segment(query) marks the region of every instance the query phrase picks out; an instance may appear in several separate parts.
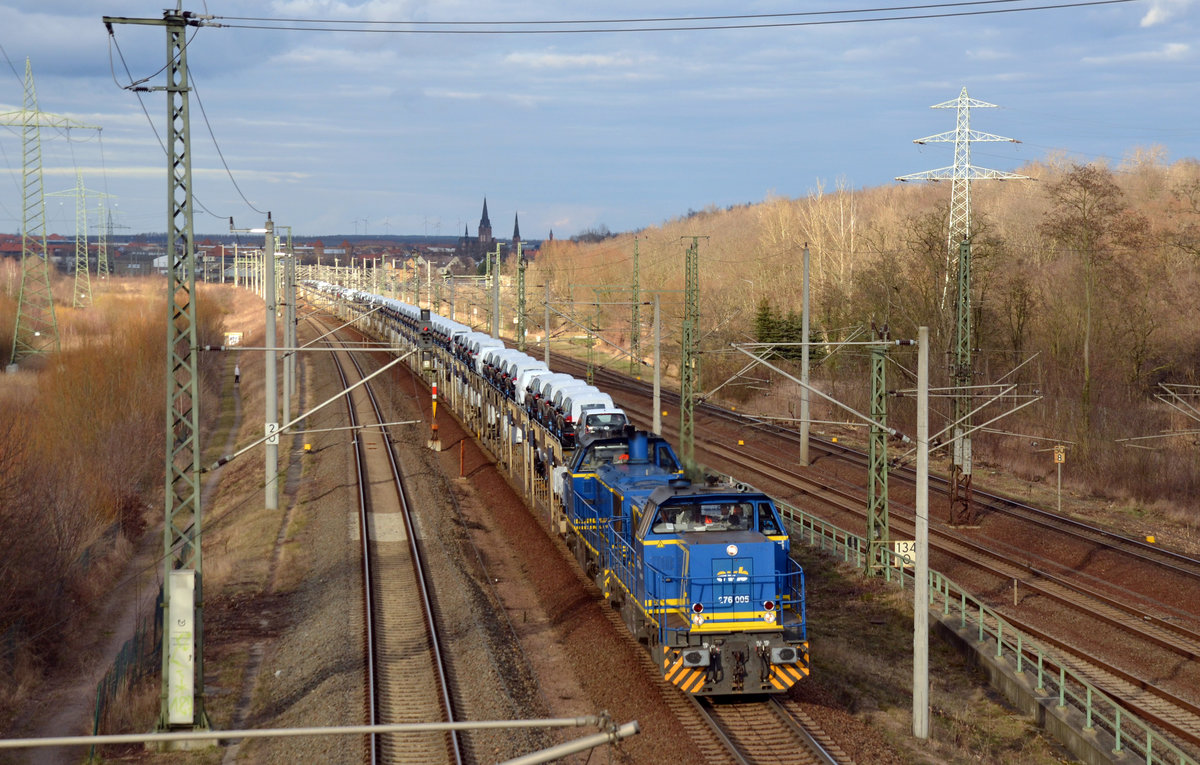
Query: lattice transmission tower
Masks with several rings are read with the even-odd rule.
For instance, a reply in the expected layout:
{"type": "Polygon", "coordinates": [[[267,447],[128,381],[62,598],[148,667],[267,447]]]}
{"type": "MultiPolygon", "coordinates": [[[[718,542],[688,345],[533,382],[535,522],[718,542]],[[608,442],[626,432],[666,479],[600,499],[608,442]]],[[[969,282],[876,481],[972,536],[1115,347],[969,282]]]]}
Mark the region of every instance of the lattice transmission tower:
{"type": "Polygon", "coordinates": [[[64,116],[39,112],[31,62],[26,59],[23,109],[18,111],[0,114],[0,125],[22,127],[22,168],[23,206],[21,278],[11,360],[14,365],[24,357],[58,351],[59,341],[51,288],[51,271],[46,242],[46,216],[42,168],[41,127],[50,127],[66,130],[82,128],[100,130],[97,126],[85,125],[64,116]]]}
{"type": "MultiPolygon", "coordinates": [[[[97,196],[102,200],[110,195],[106,193],[86,188],[83,181],[82,171],[76,170],[76,186],[70,190],[47,193],[46,196],[73,196],[75,200],[76,228],[73,301],[73,308],[83,308],[92,306],[92,293],[89,262],[89,248],[87,202],[88,196],[97,196]]],[[[97,240],[97,275],[108,276],[106,239],[102,228],[97,240]]]]}
{"type": "Polygon", "coordinates": [[[943,308],[952,277],[956,284],[956,318],[950,374],[955,391],[953,418],[953,441],[951,475],[950,522],[955,525],[968,525],[975,522],[971,496],[971,387],[974,375],[971,354],[972,337],[970,295],[970,184],[972,180],[1030,179],[1025,175],[971,166],[971,144],[975,142],[1019,142],[1015,139],[970,130],[970,109],[975,108],[996,108],[993,104],[970,98],[965,85],[957,98],[931,106],[936,109],[956,109],[957,117],[956,130],[914,140],[914,143],[953,142],[955,146],[954,165],[898,177],[898,181],[921,180],[937,181],[952,180],[952,187],[948,237],[946,281],[943,293],[943,308]]]}

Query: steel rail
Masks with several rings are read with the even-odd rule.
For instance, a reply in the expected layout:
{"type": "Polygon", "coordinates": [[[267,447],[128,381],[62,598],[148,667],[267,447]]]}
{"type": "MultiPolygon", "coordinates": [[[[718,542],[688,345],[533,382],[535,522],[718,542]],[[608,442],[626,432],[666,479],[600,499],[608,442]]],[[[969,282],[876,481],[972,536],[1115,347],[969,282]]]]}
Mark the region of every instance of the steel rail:
{"type": "MultiPolygon", "coordinates": [[[[388,446],[386,452],[397,492],[405,525],[417,583],[419,587],[422,605],[434,659],[433,663],[438,677],[441,698],[449,721],[454,722],[454,707],[447,670],[428,582],[428,575],[418,540],[417,529],[412,517],[408,495],[402,475],[382,411],[372,386],[367,385],[365,390],[377,419],[380,432],[388,446]]],[[[451,731],[451,753],[457,763],[463,763],[463,747],[456,731],[451,731]]],[[[358,359],[350,356],[360,374],[364,374],[358,359]]]]}

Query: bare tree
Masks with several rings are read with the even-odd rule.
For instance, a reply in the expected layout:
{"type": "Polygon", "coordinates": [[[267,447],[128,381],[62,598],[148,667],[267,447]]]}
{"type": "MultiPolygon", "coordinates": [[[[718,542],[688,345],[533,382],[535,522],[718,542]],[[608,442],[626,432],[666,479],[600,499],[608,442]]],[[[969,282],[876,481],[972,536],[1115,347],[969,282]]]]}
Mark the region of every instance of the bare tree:
{"type": "Polygon", "coordinates": [[[1133,248],[1141,244],[1148,226],[1144,217],[1128,208],[1122,200],[1123,195],[1108,169],[1102,166],[1076,164],[1064,177],[1048,186],[1047,190],[1052,206],[1039,226],[1040,232],[1075,258],[1082,273],[1083,299],[1083,332],[1079,430],[1085,437],[1090,433],[1092,410],[1094,308],[1101,270],[1110,262],[1120,248],[1133,248]]]}

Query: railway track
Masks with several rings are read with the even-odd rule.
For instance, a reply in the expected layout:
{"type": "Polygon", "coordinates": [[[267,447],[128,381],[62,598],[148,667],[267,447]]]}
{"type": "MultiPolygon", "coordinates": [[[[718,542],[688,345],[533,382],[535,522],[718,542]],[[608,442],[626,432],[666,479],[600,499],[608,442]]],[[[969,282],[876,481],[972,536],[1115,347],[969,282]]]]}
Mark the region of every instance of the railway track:
{"type": "Polygon", "coordinates": [[[737,758],[740,765],[853,765],[853,761],[791,700],[771,698],[756,702],[745,699],[730,702],[692,697],[693,703],[737,758]]]}
{"type": "MultiPolygon", "coordinates": [[[[368,715],[372,723],[430,722],[435,716],[446,722],[454,721],[452,693],[446,661],[440,647],[435,609],[427,585],[414,517],[409,508],[404,485],[378,401],[368,382],[347,395],[348,416],[353,432],[359,502],[357,525],[363,548],[363,577],[368,619],[366,652],[369,681],[368,715]]],[[[372,763],[420,762],[461,764],[464,760],[463,745],[457,733],[425,732],[372,736],[369,749],[372,763]]],[[[332,353],[344,390],[366,376],[354,355],[348,351],[332,353]]]]}
{"type": "MultiPolygon", "coordinates": [[[[975,492],[982,516],[1005,516],[1005,523],[1023,523],[1025,543],[1018,547],[976,529],[962,529],[930,524],[931,563],[939,567],[948,560],[971,572],[973,590],[991,599],[1006,621],[1062,654],[1075,672],[1112,697],[1123,700],[1136,715],[1192,747],[1200,747],[1200,615],[1195,594],[1200,590],[1200,561],[997,495],[975,492]],[[1020,607],[1005,607],[1009,583],[1020,594],[1020,607]]],[[[798,443],[799,435],[713,406],[697,406],[697,433],[702,433],[701,418],[770,439],[756,448],[729,449],[727,445],[697,444],[714,465],[745,480],[766,479],[757,486],[778,495],[802,497],[805,509],[849,528],[866,528],[865,487],[866,456],[838,444],[813,441],[812,452],[830,463],[862,470],[860,484],[848,479],[845,470],[799,472],[779,463],[798,443]]],[[[645,386],[628,379],[607,380],[606,389],[623,389],[631,398],[617,402],[635,419],[646,420],[645,386]]],[[[912,506],[893,497],[888,518],[893,538],[913,538],[912,506]]],[[[913,470],[898,468],[889,473],[902,486],[916,480],[913,470]]],[[[946,482],[931,480],[931,493],[945,489],[946,482]]]]}
{"type": "MultiPolygon", "coordinates": [[[[792,700],[775,698],[749,703],[742,699],[716,705],[685,693],[664,682],[662,686],[664,702],[685,730],[707,764],[756,765],[772,763],[803,765],[854,765],[854,761],[792,700]],[[736,707],[744,706],[771,710],[765,713],[737,712],[736,707]]],[[[634,642],[616,610],[605,607],[604,616],[623,639],[634,642]]],[[[641,645],[636,650],[644,672],[649,676],[657,676],[661,671],[641,645]]],[[[578,567],[571,566],[574,575],[589,586],[591,582],[578,567]]]]}
{"type": "MultiPolygon", "coordinates": [[[[705,762],[718,763],[812,763],[853,765],[853,761],[793,702],[774,700],[750,705],[770,710],[768,714],[754,716],[747,712],[740,714],[731,708],[714,712],[711,705],[697,704],[694,698],[670,686],[664,688],[664,699],[702,753],[705,762]]],[[[611,620],[616,631],[632,641],[616,611],[604,609],[606,617],[611,620]]],[[[649,654],[638,648],[647,675],[656,676],[659,672],[649,654]]],[[[572,567],[577,576],[584,577],[577,568],[572,567]]]]}

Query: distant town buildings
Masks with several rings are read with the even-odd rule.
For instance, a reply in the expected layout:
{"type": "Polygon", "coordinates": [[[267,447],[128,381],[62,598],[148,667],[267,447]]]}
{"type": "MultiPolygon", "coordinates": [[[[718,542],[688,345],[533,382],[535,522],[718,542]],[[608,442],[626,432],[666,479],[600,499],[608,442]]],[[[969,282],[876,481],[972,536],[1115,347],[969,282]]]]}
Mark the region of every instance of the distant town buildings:
{"type": "MultiPolygon", "coordinates": [[[[486,253],[495,252],[498,243],[504,263],[520,242],[524,257],[534,259],[540,242],[521,241],[518,216],[515,212],[512,240],[498,240],[494,235],[485,197],[477,235],[472,238],[467,227],[457,241],[452,237],[388,236],[381,237],[355,236],[328,243],[322,238],[296,237],[292,244],[300,263],[307,265],[361,265],[375,261],[375,265],[403,271],[444,276],[477,274],[486,253]]],[[[141,234],[110,239],[106,245],[110,273],[119,276],[162,275],[167,269],[165,234],[141,234]]],[[[232,269],[235,253],[257,251],[262,247],[262,238],[223,236],[199,237],[196,242],[197,274],[220,274],[232,269]]],[[[63,273],[73,273],[76,263],[76,242],[73,236],[51,234],[46,237],[47,254],[52,264],[63,273]]],[[[18,234],[0,234],[0,257],[21,258],[23,238],[18,234]]],[[[99,239],[93,235],[87,242],[89,269],[96,272],[100,249],[99,239]]]]}

